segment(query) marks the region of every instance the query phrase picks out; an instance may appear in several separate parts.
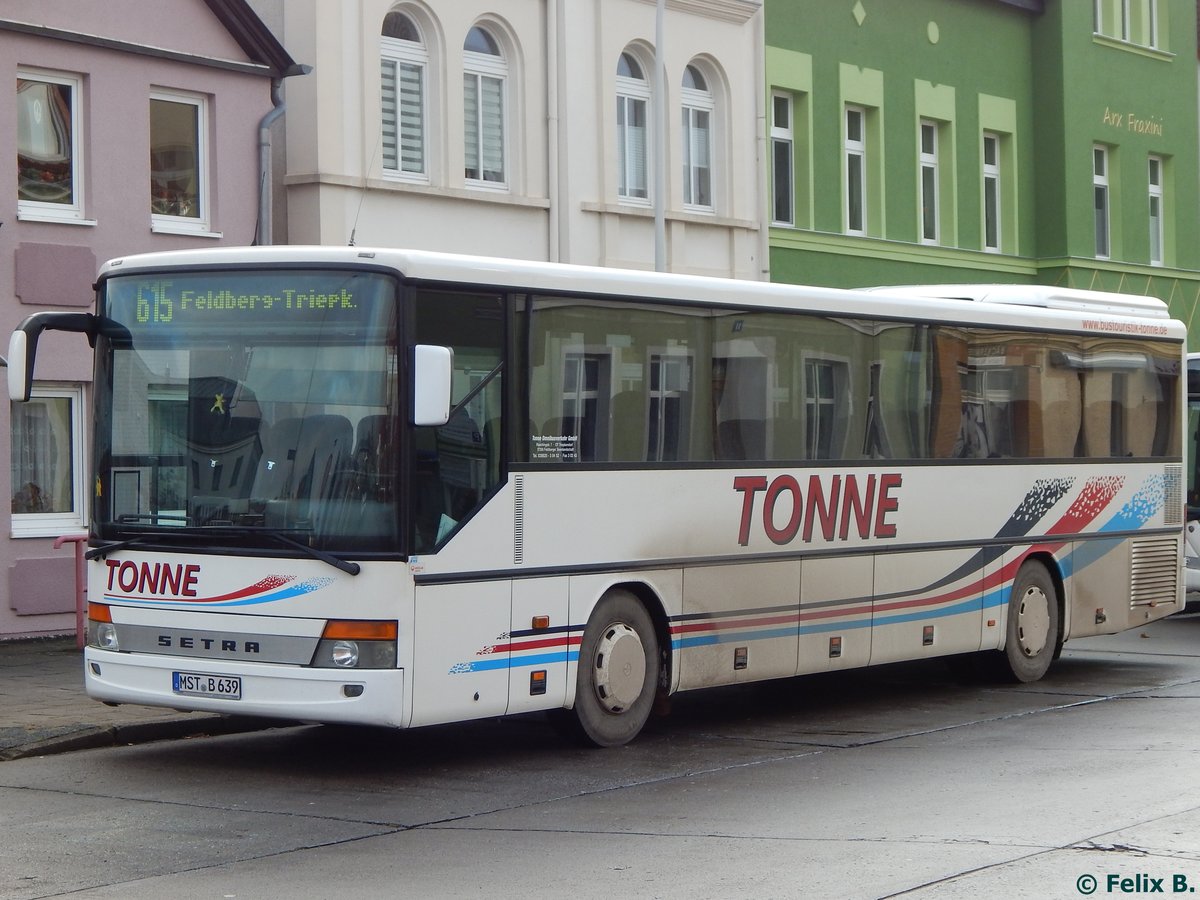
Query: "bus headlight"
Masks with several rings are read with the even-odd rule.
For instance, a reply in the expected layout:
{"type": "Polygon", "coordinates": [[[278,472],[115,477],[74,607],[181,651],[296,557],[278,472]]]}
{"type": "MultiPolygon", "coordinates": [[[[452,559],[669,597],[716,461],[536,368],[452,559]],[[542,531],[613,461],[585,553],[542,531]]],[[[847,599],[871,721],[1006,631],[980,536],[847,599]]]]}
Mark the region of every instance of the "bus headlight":
{"type": "Polygon", "coordinates": [[[119,651],[119,643],[115,626],[110,622],[103,622],[99,623],[95,623],[95,636],[94,643],[98,648],[113,651],[119,651]]]}
{"type": "Polygon", "coordinates": [[[334,642],[331,651],[331,659],[335,666],[350,668],[357,666],[359,659],[359,647],[356,641],[339,640],[334,642]]]}
{"type": "Polygon", "coordinates": [[[327,623],[311,663],[312,667],[350,669],[373,669],[394,668],[396,664],[398,627],[396,622],[349,620],[332,620],[327,623]]]}
{"type": "Polygon", "coordinates": [[[98,648],[113,651],[119,651],[119,641],[116,627],[112,621],[110,608],[107,604],[88,603],[88,638],[91,645],[98,648]]]}

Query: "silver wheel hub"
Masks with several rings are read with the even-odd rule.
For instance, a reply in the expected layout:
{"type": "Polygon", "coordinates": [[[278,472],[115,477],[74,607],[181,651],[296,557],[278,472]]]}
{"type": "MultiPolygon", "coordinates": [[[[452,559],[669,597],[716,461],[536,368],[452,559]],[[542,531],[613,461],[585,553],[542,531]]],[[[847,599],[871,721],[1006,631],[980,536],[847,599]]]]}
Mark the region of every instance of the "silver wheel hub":
{"type": "Polygon", "coordinates": [[[623,623],[616,623],[608,628],[598,643],[594,657],[594,683],[597,696],[602,706],[610,713],[620,714],[628,710],[640,695],[645,684],[647,669],[646,655],[640,638],[634,630],[623,623]]]}
{"type": "Polygon", "coordinates": [[[1021,596],[1017,614],[1017,638],[1022,653],[1027,657],[1035,657],[1046,645],[1050,629],[1049,599],[1044,591],[1035,586],[1029,586],[1021,596]]]}

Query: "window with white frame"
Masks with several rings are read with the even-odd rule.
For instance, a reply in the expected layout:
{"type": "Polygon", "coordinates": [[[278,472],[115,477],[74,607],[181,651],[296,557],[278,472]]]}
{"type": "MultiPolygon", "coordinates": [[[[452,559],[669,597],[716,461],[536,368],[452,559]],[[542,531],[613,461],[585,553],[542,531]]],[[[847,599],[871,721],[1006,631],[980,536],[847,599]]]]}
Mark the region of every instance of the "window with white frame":
{"type": "Polygon", "coordinates": [[[426,144],[427,125],[426,102],[426,74],[429,69],[429,56],[417,27],[410,17],[394,10],[385,17],[380,38],[381,70],[381,109],[382,167],[385,175],[398,176],[421,181],[428,180],[426,144]]]}
{"type": "Polygon", "coordinates": [[[779,225],[795,225],[794,203],[795,190],[794,175],[794,104],[792,94],[777,91],[772,93],[771,121],[772,223],[779,225]]]}
{"type": "Polygon", "coordinates": [[[1158,0],[1094,0],[1094,32],[1099,35],[1150,48],[1158,48],[1159,11],[1158,0]]]}
{"type": "Polygon", "coordinates": [[[643,201],[648,200],[648,112],[650,93],[649,84],[637,59],[627,51],[619,56],[616,80],[617,106],[618,195],[621,199],[643,201]]]}
{"type": "Polygon", "coordinates": [[[11,453],[10,457],[12,529],[13,537],[37,537],[58,536],[68,531],[84,527],[86,520],[86,494],[84,490],[84,443],[82,423],[82,387],[34,385],[29,402],[11,404],[11,453]]]}
{"type": "Polygon", "coordinates": [[[712,190],[712,150],[713,146],[712,121],[715,105],[713,96],[702,73],[695,65],[688,65],[685,69],[681,92],[682,108],[683,185],[684,192],[683,201],[685,206],[710,212],[714,205],[712,190]]]}
{"type": "Polygon", "coordinates": [[[1108,149],[1101,145],[1093,145],[1093,186],[1094,208],[1095,252],[1097,258],[1109,258],[1111,253],[1109,186],[1109,156],[1108,149]]]}
{"type": "Polygon", "coordinates": [[[469,184],[499,188],[507,186],[506,159],[507,128],[506,123],[506,88],[508,76],[508,66],[494,37],[483,28],[477,26],[470,29],[464,44],[464,110],[465,178],[469,184]]]}
{"type": "Polygon", "coordinates": [[[933,244],[938,242],[940,233],[939,210],[938,124],[931,120],[921,119],[919,126],[920,203],[921,209],[921,242],[933,244]]]}
{"type": "Polygon", "coordinates": [[[1001,182],[1000,137],[996,133],[984,132],[982,143],[983,226],[983,250],[991,252],[1001,252],[1001,182]]]}
{"type": "Polygon", "coordinates": [[[61,220],[78,220],[83,218],[81,115],[81,80],[71,76],[18,69],[16,88],[17,188],[18,214],[21,218],[45,218],[61,220]]]}
{"type": "Polygon", "coordinates": [[[1163,159],[1152,154],[1148,159],[1148,185],[1150,244],[1150,264],[1155,265],[1164,265],[1164,223],[1163,192],[1163,159]]]}
{"type": "Polygon", "coordinates": [[[866,233],[867,213],[866,171],[867,157],[866,126],[866,111],[861,107],[847,106],[845,110],[844,167],[846,205],[845,210],[845,232],[849,234],[862,235],[866,233]]]}
{"type": "Polygon", "coordinates": [[[207,103],[204,97],[168,92],[152,92],[150,99],[150,188],[152,220],[155,226],[173,230],[208,230],[208,198],[207,103]]]}

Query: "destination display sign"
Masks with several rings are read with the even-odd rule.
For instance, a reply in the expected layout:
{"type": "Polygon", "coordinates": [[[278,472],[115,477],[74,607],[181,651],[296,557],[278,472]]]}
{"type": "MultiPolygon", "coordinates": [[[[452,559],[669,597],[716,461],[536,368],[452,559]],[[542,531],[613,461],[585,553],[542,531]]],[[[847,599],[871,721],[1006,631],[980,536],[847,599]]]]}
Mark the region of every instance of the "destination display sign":
{"type": "Polygon", "coordinates": [[[299,270],[254,271],[209,271],[113,277],[106,282],[104,316],[134,332],[214,330],[269,325],[290,328],[300,325],[368,325],[391,310],[391,304],[383,302],[394,296],[394,282],[378,273],[299,270]]]}

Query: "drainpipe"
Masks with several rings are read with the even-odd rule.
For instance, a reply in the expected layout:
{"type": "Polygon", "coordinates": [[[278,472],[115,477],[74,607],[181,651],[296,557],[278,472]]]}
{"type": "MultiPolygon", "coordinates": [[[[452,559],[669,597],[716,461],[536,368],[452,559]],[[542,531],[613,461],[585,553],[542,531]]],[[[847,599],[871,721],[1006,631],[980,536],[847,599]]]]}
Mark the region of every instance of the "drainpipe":
{"type": "Polygon", "coordinates": [[[274,108],[266,114],[259,123],[259,172],[260,182],[259,189],[258,222],[254,245],[269,245],[273,243],[272,205],[273,201],[272,168],[272,146],[270,128],[273,123],[284,114],[286,106],[281,96],[282,78],[272,78],[271,98],[274,108]]]}

